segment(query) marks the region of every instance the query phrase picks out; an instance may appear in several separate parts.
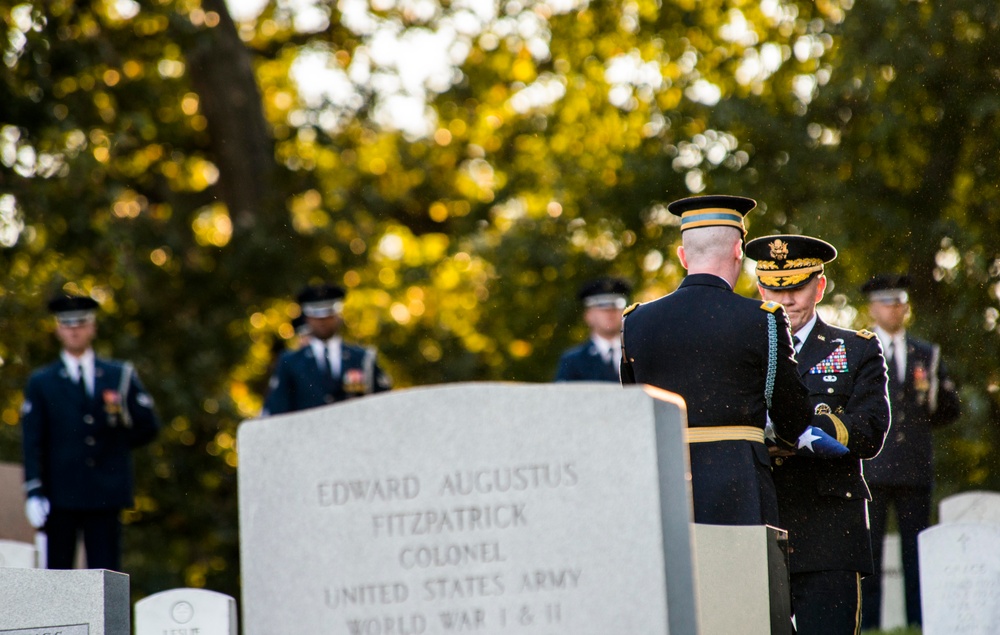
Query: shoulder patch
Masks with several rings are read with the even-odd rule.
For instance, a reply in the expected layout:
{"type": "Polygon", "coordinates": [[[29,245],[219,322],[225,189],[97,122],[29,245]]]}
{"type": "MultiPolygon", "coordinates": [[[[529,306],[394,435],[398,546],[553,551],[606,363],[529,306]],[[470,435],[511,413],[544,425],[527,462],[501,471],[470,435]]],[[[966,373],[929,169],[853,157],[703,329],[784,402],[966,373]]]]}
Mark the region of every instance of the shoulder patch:
{"type": "Polygon", "coordinates": [[[770,313],[774,313],[783,306],[780,303],[771,301],[764,301],[760,306],[760,308],[770,313]]]}
{"type": "Polygon", "coordinates": [[[856,332],[858,336],[863,338],[869,340],[876,336],[875,333],[866,329],[863,329],[856,332]]]}
{"type": "Polygon", "coordinates": [[[623,312],[623,316],[627,315],[638,307],[642,303],[636,302],[626,308],[623,312]]]}

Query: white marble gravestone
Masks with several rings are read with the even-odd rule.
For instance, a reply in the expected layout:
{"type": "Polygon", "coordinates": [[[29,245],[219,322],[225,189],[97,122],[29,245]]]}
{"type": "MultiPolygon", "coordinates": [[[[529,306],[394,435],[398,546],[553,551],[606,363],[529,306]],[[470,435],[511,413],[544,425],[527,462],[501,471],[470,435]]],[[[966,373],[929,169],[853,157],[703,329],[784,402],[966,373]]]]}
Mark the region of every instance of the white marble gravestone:
{"type": "Polygon", "coordinates": [[[135,635],[238,635],[237,611],[235,599],[227,595],[209,590],[193,588],[179,588],[156,593],[135,603],[135,635]]]}
{"type": "Polygon", "coordinates": [[[921,532],[918,537],[923,635],[987,635],[997,633],[1000,626],[1000,525],[962,523],[947,523],[933,526],[921,532]]]}
{"type": "Polygon", "coordinates": [[[130,614],[129,579],[127,575],[106,570],[57,570],[0,568],[0,632],[4,635],[43,635],[57,632],[61,635],[130,635],[130,614]]]}
{"type": "Polygon", "coordinates": [[[317,409],[245,422],[239,429],[239,480],[242,582],[242,626],[246,635],[298,632],[371,635],[464,632],[605,635],[609,633],[676,634],[698,632],[690,557],[690,488],[683,404],[676,395],[650,389],[591,383],[531,384],[481,383],[413,389],[384,393],[317,409]]]}
{"type": "Polygon", "coordinates": [[[905,587],[902,566],[901,543],[900,536],[896,533],[885,533],[883,543],[881,603],[880,612],[880,624],[881,630],[888,631],[906,627],[907,623],[905,604],[905,587]]]}
{"type": "Polygon", "coordinates": [[[34,544],[17,541],[7,540],[0,540],[0,567],[29,568],[37,568],[37,551],[34,544]]]}
{"type": "Polygon", "coordinates": [[[1000,525],[1000,493],[988,491],[970,491],[953,495],[942,499],[939,505],[939,523],[963,522],[980,523],[1000,525]]]}
{"type": "Polygon", "coordinates": [[[698,593],[700,635],[791,635],[789,572],[787,554],[787,531],[767,526],[724,526],[693,523],[696,585],[698,593]]]}

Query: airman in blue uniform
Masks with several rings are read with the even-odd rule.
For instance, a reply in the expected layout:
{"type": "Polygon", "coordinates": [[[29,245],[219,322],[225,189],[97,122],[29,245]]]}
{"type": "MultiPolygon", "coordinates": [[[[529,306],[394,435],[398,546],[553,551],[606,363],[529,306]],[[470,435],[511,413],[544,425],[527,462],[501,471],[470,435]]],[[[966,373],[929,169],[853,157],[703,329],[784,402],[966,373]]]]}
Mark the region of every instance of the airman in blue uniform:
{"type": "Polygon", "coordinates": [[[695,523],[730,525],[781,525],[764,431],[769,413],[778,441],[791,445],[808,426],[812,410],[797,370],[786,316],[780,305],[743,297],[732,291],[742,269],[745,214],[756,206],[755,200],[741,197],[716,195],[686,198],[669,204],[668,211],[680,217],[682,244],[677,253],[688,274],[676,291],[653,301],[628,308],[623,319],[622,384],[644,383],[679,394],[686,402],[695,523]]]}
{"type": "Polygon", "coordinates": [[[915,338],[907,332],[906,326],[910,317],[909,276],[899,274],[879,274],[868,280],[861,289],[869,304],[869,312],[876,325],[873,329],[885,350],[889,369],[889,392],[892,414],[892,428],[886,438],[882,453],[864,463],[865,474],[872,491],[870,513],[875,573],[863,582],[863,628],[878,628],[880,619],[883,544],[890,507],[895,510],[900,539],[907,623],[914,627],[922,622],[918,549],[918,534],[930,525],[934,474],[932,431],[957,421],[961,411],[959,394],[943,360],[938,345],[915,338]]]}
{"type": "Polygon", "coordinates": [[[828,325],[815,310],[827,288],[825,265],[837,258],[836,248],[819,238],[797,235],[776,235],[754,239],[746,245],[746,256],[757,261],[758,288],[764,300],[781,303],[789,318],[801,379],[808,388],[813,411],[810,427],[800,438],[795,451],[772,449],[772,463],[782,527],[788,530],[792,606],[797,632],[812,635],[845,635],[858,633],[860,626],[861,577],[872,573],[872,552],[867,519],[867,501],[871,499],[862,471],[862,460],[875,456],[882,447],[890,422],[885,365],[878,339],[870,331],[856,331],[828,325]],[[823,456],[816,445],[825,436],[835,439],[839,452],[823,456]]]}
{"type": "Polygon", "coordinates": [[[287,352],[282,355],[272,376],[262,412],[262,416],[273,415],[318,407],[377,392],[391,389],[391,381],[378,365],[375,350],[344,342],[340,334],[343,323],[341,313],[346,292],[340,287],[328,284],[307,286],[296,297],[309,332],[309,340],[297,350],[287,352]]]}
{"type": "Polygon", "coordinates": [[[589,381],[620,382],[621,338],[622,311],[627,307],[631,286],[626,280],[618,278],[601,278],[587,282],[581,287],[577,296],[584,308],[584,320],[590,330],[590,339],[564,352],[560,359],[555,381],[589,381]]]}
{"type": "Polygon", "coordinates": [[[88,568],[121,570],[121,534],[120,511],[133,505],[132,449],[153,441],[160,426],[152,402],[131,363],[95,357],[91,344],[96,335],[96,312],[98,305],[92,298],[75,295],[59,295],[48,304],[57,321],[56,334],[62,345],[61,359],[32,373],[24,393],[21,417],[27,515],[31,525],[47,533],[47,567],[54,569],[73,568],[78,537],[82,533],[88,568]]]}

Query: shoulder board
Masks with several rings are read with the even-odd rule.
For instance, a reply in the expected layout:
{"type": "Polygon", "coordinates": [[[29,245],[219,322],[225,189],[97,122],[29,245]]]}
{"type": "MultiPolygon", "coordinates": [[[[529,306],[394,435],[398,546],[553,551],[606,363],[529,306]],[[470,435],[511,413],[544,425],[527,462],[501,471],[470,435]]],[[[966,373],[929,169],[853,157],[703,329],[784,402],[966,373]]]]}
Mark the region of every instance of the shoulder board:
{"type": "Polygon", "coordinates": [[[642,303],[636,302],[626,308],[623,312],[623,318],[626,314],[627,315],[638,307],[642,303]]]}
{"type": "Polygon", "coordinates": [[[858,336],[863,338],[869,340],[876,336],[875,333],[866,329],[855,332],[858,336]]]}
{"type": "Polygon", "coordinates": [[[771,301],[764,301],[760,306],[760,308],[768,312],[773,313],[783,306],[780,303],[771,301]]]}

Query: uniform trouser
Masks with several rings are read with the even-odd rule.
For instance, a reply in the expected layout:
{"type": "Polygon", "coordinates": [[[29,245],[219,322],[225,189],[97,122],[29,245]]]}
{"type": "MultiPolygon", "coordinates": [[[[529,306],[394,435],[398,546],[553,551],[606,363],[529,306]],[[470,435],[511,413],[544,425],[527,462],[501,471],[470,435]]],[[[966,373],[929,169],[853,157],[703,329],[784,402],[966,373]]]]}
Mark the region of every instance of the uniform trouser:
{"type": "Polygon", "coordinates": [[[118,510],[71,510],[53,507],[48,517],[45,527],[47,538],[47,568],[52,569],[73,569],[75,562],[78,537],[82,533],[85,548],[88,568],[121,571],[121,542],[122,530],[118,510]]]}
{"type": "Polygon", "coordinates": [[[918,534],[929,526],[931,511],[931,491],[930,487],[908,486],[870,486],[872,497],[869,508],[875,574],[867,577],[863,584],[863,607],[862,612],[864,628],[878,628],[880,623],[883,546],[889,505],[895,508],[900,538],[907,622],[911,625],[920,625],[922,620],[920,598],[918,547],[918,534]]]}
{"type": "Polygon", "coordinates": [[[791,574],[791,595],[792,611],[795,618],[796,632],[800,635],[856,635],[860,629],[861,592],[860,585],[860,574],[855,571],[834,570],[830,571],[796,573],[791,574]]]}

